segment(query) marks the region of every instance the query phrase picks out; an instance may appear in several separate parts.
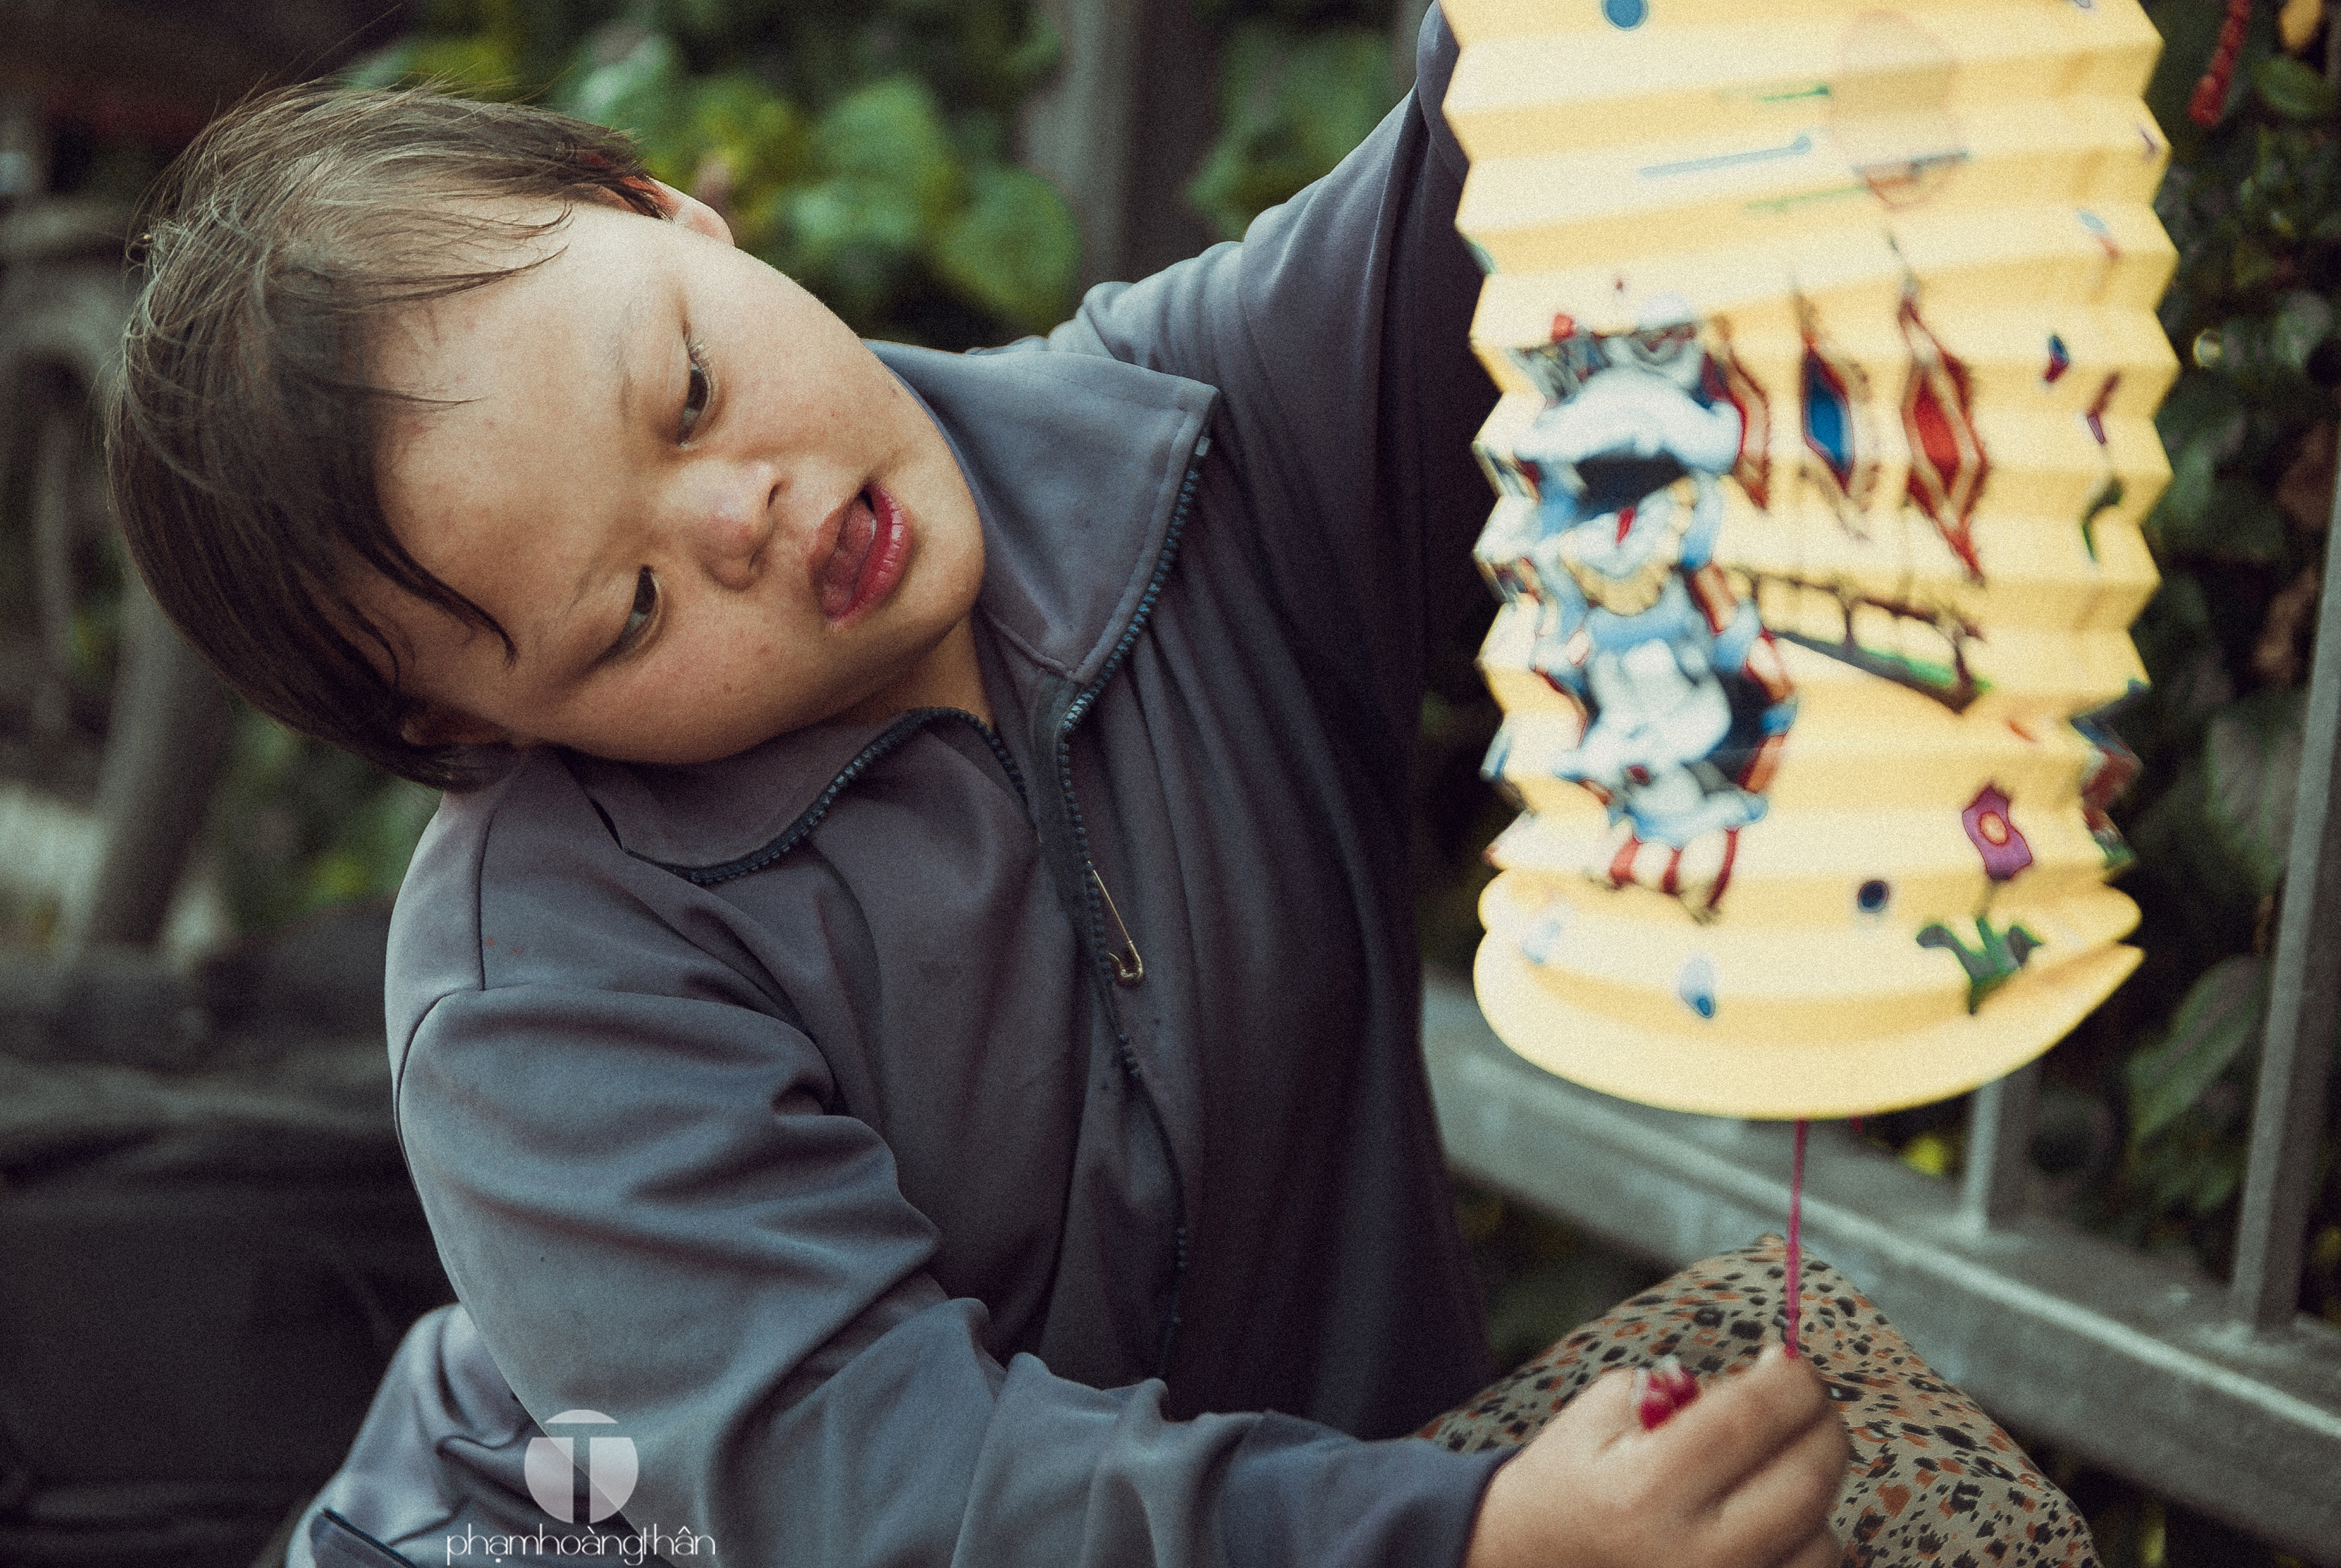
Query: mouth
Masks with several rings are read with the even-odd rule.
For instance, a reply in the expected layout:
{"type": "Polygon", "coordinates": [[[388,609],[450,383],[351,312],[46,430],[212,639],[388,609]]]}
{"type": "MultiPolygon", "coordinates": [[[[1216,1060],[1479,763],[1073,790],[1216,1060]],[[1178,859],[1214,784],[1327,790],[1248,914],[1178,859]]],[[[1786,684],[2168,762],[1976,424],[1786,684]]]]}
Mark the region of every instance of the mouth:
{"type": "Polygon", "coordinates": [[[911,552],[912,535],[908,518],[893,497],[874,482],[851,498],[833,527],[834,543],[812,574],[823,618],[834,626],[849,623],[885,600],[901,580],[911,552]]]}

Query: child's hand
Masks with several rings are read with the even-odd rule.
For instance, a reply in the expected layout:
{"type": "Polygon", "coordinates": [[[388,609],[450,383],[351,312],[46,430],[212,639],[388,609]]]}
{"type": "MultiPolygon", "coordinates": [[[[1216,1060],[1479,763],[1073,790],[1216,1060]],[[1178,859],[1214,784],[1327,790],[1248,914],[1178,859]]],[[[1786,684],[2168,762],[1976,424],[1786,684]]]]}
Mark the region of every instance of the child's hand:
{"type": "Polygon", "coordinates": [[[1631,1376],[1622,1369],[1606,1374],[1572,1401],[1519,1455],[1498,1471],[1485,1494],[1465,1559],[1465,1568],[1836,1568],[1843,1550],[1826,1525],[1848,1460],[1847,1437],[1818,1375],[1804,1360],[1790,1360],[1771,1345],[1748,1373],[1719,1379],[1655,1430],[1642,1431],[1631,1405],[1631,1376]]]}

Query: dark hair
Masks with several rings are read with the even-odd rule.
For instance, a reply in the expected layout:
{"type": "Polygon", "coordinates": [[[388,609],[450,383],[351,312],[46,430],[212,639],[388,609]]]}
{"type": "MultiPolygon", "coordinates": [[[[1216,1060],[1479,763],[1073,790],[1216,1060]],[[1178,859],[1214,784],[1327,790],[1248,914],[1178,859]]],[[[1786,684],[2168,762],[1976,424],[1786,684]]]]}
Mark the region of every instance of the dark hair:
{"type": "Polygon", "coordinates": [[[390,531],[375,486],[384,411],[423,400],[373,383],[369,376],[382,331],[393,313],[510,277],[547,258],[513,260],[516,248],[560,230],[576,201],[614,199],[646,215],[660,215],[634,147],[621,134],[531,106],[469,102],[430,91],[359,91],[314,84],[254,98],[211,124],[164,175],[136,248],[149,275],[134,309],[105,412],[109,484],[129,552],[148,589],[187,640],[244,698],[280,720],[418,782],[459,789],[494,776],[503,749],[415,744],[403,731],[420,702],[398,689],[398,648],[352,599],[358,574],[369,572],[479,630],[512,640],[484,610],[421,566],[390,531]],[[549,218],[509,216],[513,199],[559,204],[549,218]]]}

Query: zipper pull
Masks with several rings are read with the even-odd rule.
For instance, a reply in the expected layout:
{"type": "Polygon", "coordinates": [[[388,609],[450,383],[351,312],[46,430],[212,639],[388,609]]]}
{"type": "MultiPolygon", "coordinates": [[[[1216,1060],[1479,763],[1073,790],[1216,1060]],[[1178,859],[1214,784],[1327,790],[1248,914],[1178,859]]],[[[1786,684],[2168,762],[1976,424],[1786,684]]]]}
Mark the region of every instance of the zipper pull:
{"type": "Polygon", "coordinates": [[[1116,984],[1127,987],[1141,983],[1145,974],[1144,961],[1100,873],[1092,864],[1089,871],[1121,938],[1121,949],[1106,955],[1113,969],[1116,984]]]}

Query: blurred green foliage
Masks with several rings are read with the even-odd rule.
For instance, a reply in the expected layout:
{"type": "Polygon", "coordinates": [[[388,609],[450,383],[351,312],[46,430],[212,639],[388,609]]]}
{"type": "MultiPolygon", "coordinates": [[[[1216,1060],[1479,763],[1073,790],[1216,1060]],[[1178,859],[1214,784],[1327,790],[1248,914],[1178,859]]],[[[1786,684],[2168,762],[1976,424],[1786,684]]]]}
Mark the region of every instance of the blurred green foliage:
{"type": "Polygon", "coordinates": [[[528,99],[631,132],[653,174],[722,210],[742,245],[806,285],[864,334],[958,349],[1051,327],[1071,309],[1081,244],[1071,212],[1051,184],[1011,162],[1014,108],[1056,65],[1059,40],[1028,0],[432,0],[421,30],[354,73],[370,84],[428,79],[475,95],[528,99]]]}
{"type": "Polygon", "coordinates": [[[1225,29],[1219,65],[1219,136],[1186,191],[1188,201],[1227,237],[1239,238],[1257,213],[1285,199],[1326,173],[1369,133],[1399,98],[1390,68],[1390,6],[1387,4],[1333,4],[1304,0],[1223,0],[1196,8],[1225,29]]]}
{"type": "Polygon", "coordinates": [[[241,931],[266,930],[329,905],[395,894],[416,841],[439,801],[437,792],[381,773],[354,757],[291,732],[256,711],[239,705],[234,741],[215,797],[213,849],[231,915],[241,931]]]}
{"type": "MultiPolygon", "coordinates": [[[[2114,719],[2146,767],[2117,816],[2138,858],[2125,885],[2141,905],[2141,970],[2051,1066],[2119,1111],[2123,1136],[2110,1170],[2080,1195],[2079,1213],[2103,1229],[2149,1248],[2187,1255],[2216,1273],[2228,1266],[2300,758],[2308,655],[2329,524],[2341,358],[2333,307],[2341,282],[2341,134],[2321,28],[2285,47],[2273,5],[2257,5],[2224,96],[2198,88],[2211,66],[2226,0],[2160,0],[2147,7],[2167,45],[2147,95],[2175,151],[2157,207],[2178,251],[2178,268],[2160,313],[2183,369],[2157,421],[2173,466],[2173,481],[2146,522],[2165,581],[2134,629],[2153,684],[2114,719]],[[2189,116],[2200,89],[2211,124],[2189,116]]],[[[2341,1204],[2329,1148],[2312,1228],[2313,1246],[2341,1247],[2341,1204]]],[[[2303,1304],[2341,1322],[2331,1269],[2311,1269],[2303,1304]]]]}

